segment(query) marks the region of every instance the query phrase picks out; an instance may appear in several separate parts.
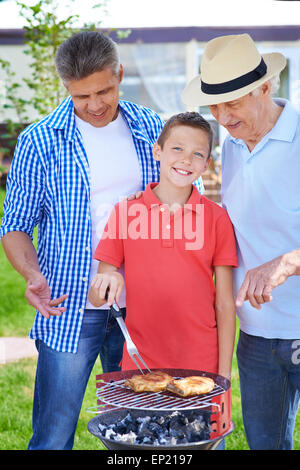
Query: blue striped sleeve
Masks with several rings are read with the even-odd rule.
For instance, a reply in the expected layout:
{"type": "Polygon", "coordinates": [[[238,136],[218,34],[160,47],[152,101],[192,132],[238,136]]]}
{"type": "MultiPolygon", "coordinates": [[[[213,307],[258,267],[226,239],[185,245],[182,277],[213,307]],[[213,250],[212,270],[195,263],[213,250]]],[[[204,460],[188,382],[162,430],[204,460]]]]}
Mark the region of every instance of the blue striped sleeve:
{"type": "Polygon", "coordinates": [[[44,170],[39,159],[36,151],[29,137],[25,135],[21,135],[18,140],[10,170],[7,178],[6,195],[4,206],[4,215],[0,230],[0,239],[7,233],[13,231],[19,231],[26,232],[33,240],[33,232],[34,228],[39,222],[41,214],[44,191],[44,170]]]}

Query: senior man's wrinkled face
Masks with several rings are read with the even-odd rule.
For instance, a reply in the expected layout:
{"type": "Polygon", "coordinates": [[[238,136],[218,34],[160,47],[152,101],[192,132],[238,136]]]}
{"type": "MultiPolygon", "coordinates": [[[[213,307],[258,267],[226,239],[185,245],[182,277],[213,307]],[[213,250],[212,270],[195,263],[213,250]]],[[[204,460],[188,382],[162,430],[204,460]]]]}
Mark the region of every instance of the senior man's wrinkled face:
{"type": "Polygon", "coordinates": [[[70,81],[65,85],[73,100],[75,112],[78,117],[96,127],[104,127],[116,118],[118,114],[119,92],[119,86],[123,76],[123,70],[121,66],[118,74],[113,73],[112,69],[109,67],[101,71],[96,72],[82,79],[70,81]]]}
{"type": "Polygon", "coordinates": [[[210,111],[219,124],[225,127],[230,134],[235,138],[243,139],[246,142],[258,142],[263,134],[268,124],[268,116],[265,115],[266,104],[266,100],[269,99],[269,86],[267,85],[259,88],[241,98],[232,101],[210,106],[210,111]]]}

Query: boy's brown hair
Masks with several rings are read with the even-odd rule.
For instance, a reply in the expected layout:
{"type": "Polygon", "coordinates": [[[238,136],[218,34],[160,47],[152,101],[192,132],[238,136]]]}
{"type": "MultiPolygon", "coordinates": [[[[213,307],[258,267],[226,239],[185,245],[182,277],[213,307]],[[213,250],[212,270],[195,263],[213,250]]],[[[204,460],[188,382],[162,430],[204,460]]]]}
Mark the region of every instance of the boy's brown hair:
{"type": "Polygon", "coordinates": [[[195,112],[183,112],[175,115],[168,119],[165,124],[157,141],[158,145],[163,148],[165,142],[169,136],[171,129],[177,126],[181,125],[200,129],[205,132],[206,132],[209,140],[209,150],[208,159],[211,153],[213,140],[213,132],[210,125],[199,113],[195,112]]]}

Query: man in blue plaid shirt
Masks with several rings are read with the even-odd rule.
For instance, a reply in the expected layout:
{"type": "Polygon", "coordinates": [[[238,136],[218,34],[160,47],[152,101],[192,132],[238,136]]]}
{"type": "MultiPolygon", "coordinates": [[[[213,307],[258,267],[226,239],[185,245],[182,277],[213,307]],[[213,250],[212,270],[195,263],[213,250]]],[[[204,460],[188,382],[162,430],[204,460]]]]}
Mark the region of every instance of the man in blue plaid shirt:
{"type": "MultiPolygon", "coordinates": [[[[26,280],[26,299],[36,310],[36,318],[29,337],[35,339],[39,354],[37,367],[33,413],[33,435],[28,449],[72,449],[75,431],[83,397],[91,371],[99,354],[104,372],[119,370],[124,340],[121,331],[106,306],[98,310],[88,303],[87,294],[97,268],[93,255],[112,207],[122,198],[145,188],[148,183],[159,179],[159,166],[152,156],[152,148],[163,126],[161,118],[150,109],[119,99],[119,87],[124,73],[115,43],[103,33],[85,32],[74,35],[60,46],[56,59],[57,70],[70,95],[49,115],[25,129],[19,137],[7,183],[7,192],[0,235],[7,256],[13,266],[26,280]],[[32,242],[34,228],[38,224],[37,252],[32,242]]],[[[120,305],[125,316],[125,298],[120,298],[120,305]]],[[[201,180],[197,186],[202,189],[201,180]]]]}

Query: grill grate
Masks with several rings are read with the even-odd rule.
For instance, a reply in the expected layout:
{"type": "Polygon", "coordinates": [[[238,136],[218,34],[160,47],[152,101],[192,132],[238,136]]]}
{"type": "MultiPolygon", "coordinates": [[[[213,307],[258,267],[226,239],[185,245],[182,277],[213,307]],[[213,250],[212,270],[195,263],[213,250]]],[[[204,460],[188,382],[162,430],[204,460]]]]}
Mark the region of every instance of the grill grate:
{"type": "Polygon", "coordinates": [[[212,398],[225,392],[223,387],[215,383],[214,389],[210,392],[202,396],[182,397],[175,397],[169,392],[157,392],[153,393],[149,392],[136,393],[124,385],[125,379],[109,382],[101,380],[96,395],[101,402],[118,408],[126,408],[144,410],[174,411],[200,409],[209,406],[215,406],[219,408],[218,404],[213,402],[212,398]]]}

